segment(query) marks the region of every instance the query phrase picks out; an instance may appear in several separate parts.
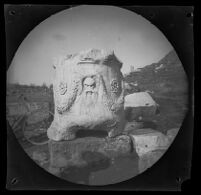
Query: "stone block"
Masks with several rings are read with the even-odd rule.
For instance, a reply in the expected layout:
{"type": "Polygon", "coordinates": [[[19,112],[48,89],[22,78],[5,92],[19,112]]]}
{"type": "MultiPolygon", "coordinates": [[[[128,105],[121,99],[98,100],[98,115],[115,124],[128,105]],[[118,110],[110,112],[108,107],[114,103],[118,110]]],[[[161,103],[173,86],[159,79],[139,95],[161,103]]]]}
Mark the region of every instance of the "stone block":
{"type": "Polygon", "coordinates": [[[136,129],[138,130],[133,130],[130,134],[133,140],[134,147],[138,155],[141,156],[148,153],[149,152],[157,150],[165,150],[169,147],[170,143],[170,141],[169,137],[164,135],[163,133],[156,131],[152,129],[136,129]]]}
{"type": "Polygon", "coordinates": [[[139,107],[126,107],[125,110],[126,119],[129,121],[132,121],[138,119],[140,117],[144,118],[147,117],[153,116],[156,115],[157,111],[157,107],[153,106],[141,106],[139,107]]]}
{"type": "Polygon", "coordinates": [[[152,129],[137,129],[133,128],[135,129],[129,131],[128,135],[123,135],[113,138],[91,137],[81,137],[74,140],[68,141],[57,141],[51,140],[49,141],[50,163],[49,171],[56,175],[60,175],[71,169],[72,167],[83,168],[89,167],[94,170],[103,166],[102,164],[112,164],[113,160],[117,158],[121,158],[123,159],[131,155],[136,155],[137,162],[137,168],[140,174],[141,173],[154,164],[165,152],[178,132],[177,128],[169,130],[166,136],[162,133],[152,129]]]}
{"type": "Polygon", "coordinates": [[[153,106],[157,106],[156,102],[153,99],[150,95],[149,93],[145,92],[138,92],[136,93],[130,94],[125,96],[125,102],[124,107],[136,107],[153,106]]]}
{"type": "Polygon", "coordinates": [[[157,112],[158,105],[147,92],[139,92],[131,94],[125,96],[125,100],[124,107],[126,115],[126,118],[129,120],[134,120],[138,118],[139,117],[147,117],[155,115],[157,112]]]}
{"type": "Polygon", "coordinates": [[[176,128],[168,130],[166,136],[162,133],[152,129],[139,129],[130,131],[130,136],[132,137],[133,143],[135,150],[139,157],[138,164],[139,173],[141,173],[158,161],[168,148],[174,139],[178,132],[179,128],[176,128]]]}
{"type": "Polygon", "coordinates": [[[122,135],[115,138],[105,139],[107,138],[89,137],[77,138],[77,139],[69,141],[56,141],[50,140],[49,144],[50,158],[50,166],[54,168],[67,168],[72,166],[81,167],[87,166],[89,164],[98,163],[105,159],[111,159],[123,155],[129,154],[132,150],[131,138],[130,137],[125,135],[122,135]]]}

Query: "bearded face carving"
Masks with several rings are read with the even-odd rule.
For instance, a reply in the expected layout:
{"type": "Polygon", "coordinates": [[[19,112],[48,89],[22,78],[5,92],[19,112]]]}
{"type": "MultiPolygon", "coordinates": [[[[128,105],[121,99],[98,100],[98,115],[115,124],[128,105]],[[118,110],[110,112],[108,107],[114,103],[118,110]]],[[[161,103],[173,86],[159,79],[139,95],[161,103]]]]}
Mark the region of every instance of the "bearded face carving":
{"type": "Polygon", "coordinates": [[[76,132],[81,129],[94,130],[102,130],[108,132],[108,137],[113,137],[122,133],[124,122],[124,113],[123,109],[124,99],[124,86],[122,74],[120,70],[122,65],[120,61],[116,57],[113,52],[105,52],[102,50],[97,50],[93,49],[73,55],[66,56],[59,58],[55,65],[56,71],[55,80],[53,84],[55,107],[55,114],[54,119],[47,133],[49,138],[56,141],[65,140],[71,140],[76,138],[76,132]]]}

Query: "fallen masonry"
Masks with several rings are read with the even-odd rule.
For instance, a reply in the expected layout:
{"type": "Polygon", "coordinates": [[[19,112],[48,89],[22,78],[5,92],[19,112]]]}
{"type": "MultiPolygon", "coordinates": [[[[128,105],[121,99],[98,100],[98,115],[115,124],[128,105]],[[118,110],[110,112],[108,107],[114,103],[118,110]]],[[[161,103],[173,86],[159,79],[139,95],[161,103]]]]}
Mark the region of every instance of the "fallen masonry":
{"type": "Polygon", "coordinates": [[[158,107],[158,105],[153,99],[149,93],[145,92],[139,92],[131,94],[125,96],[125,100],[124,107],[127,119],[127,120],[132,121],[137,119],[140,117],[145,117],[152,116],[156,115],[158,107]]]}
{"type": "Polygon", "coordinates": [[[131,131],[126,135],[121,135],[114,138],[85,137],[79,138],[69,141],[59,141],[59,142],[51,140],[49,143],[50,159],[50,164],[49,171],[55,175],[59,175],[69,167],[85,167],[91,165],[96,166],[100,163],[107,161],[112,161],[115,157],[127,156],[131,154],[136,154],[138,157],[138,168],[139,174],[145,170],[150,167],[161,157],[171,144],[179,129],[179,128],[168,130],[167,135],[165,135],[153,129],[139,129],[131,131]]]}

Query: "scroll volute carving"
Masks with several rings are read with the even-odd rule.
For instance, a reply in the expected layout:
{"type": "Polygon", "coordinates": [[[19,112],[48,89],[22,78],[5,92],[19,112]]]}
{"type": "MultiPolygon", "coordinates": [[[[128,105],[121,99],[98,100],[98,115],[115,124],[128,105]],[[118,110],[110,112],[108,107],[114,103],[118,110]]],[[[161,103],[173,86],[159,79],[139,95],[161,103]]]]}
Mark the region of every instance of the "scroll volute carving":
{"type": "Polygon", "coordinates": [[[60,82],[59,85],[59,91],[60,95],[64,95],[67,91],[67,83],[65,82],[60,82]]]}

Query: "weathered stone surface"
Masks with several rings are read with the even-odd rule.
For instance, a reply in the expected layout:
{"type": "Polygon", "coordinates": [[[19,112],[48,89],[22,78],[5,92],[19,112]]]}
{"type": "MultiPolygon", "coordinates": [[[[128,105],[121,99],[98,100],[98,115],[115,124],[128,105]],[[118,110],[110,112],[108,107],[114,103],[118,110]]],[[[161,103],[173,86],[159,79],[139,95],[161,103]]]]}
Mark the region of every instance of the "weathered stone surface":
{"type": "Polygon", "coordinates": [[[153,150],[155,151],[150,151],[146,153],[139,157],[138,164],[138,168],[139,174],[143,172],[147,169],[149,168],[158,161],[165,152],[167,150],[153,150]]]}
{"type": "Polygon", "coordinates": [[[161,133],[151,129],[139,129],[131,132],[130,133],[131,136],[133,140],[134,146],[135,149],[138,155],[141,156],[148,153],[149,152],[157,150],[166,150],[169,146],[171,143],[169,137],[161,133]]]}
{"type": "Polygon", "coordinates": [[[166,135],[162,133],[152,129],[139,129],[131,131],[130,132],[131,136],[133,139],[136,150],[139,155],[142,154],[142,155],[150,151],[159,150],[166,150],[170,146],[172,142],[175,138],[179,130],[179,128],[175,128],[168,130],[166,135]]]}
{"type": "Polygon", "coordinates": [[[138,92],[136,93],[130,94],[125,96],[125,100],[124,107],[128,120],[133,120],[138,118],[139,117],[146,117],[155,115],[157,110],[158,105],[157,104],[147,92],[138,92]]]}
{"type": "Polygon", "coordinates": [[[167,137],[168,137],[170,142],[172,143],[172,142],[178,133],[178,132],[180,128],[172,128],[174,129],[169,129],[167,132],[167,137]]]}
{"type": "Polygon", "coordinates": [[[103,138],[91,137],[78,138],[74,140],[68,141],[61,141],[57,142],[57,141],[50,140],[49,144],[50,158],[50,163],[51,167],[60,168],[66,168],[72,166],[81,167],[86,166],[90,163],[98,162],[102,159],[108,158],[111,159],[119,156],[123,156],[130,153],[132,150],[132,146],[130,137],[125,135],[122,135],[115,138],[111,138],[107,139],[103,138]]]}
{"type": "Polygon", "coordinates": [[[57,141],[64,140],[73,140],[76,136],[76,131],[83,129],[88,129],[92,130],[97,129],[103,129],[108,132],[108,137],[114,137],[120,134],[123,129],[125,123],[124,120],[124,87],[123,76],[120,70],[122,65],[122,64],[116,57],[113,52],[106,52],[102,50],[90,49],[91,50],[81,52],[73,55],[62,56],[56,60],[54,66],[56,70],[56,74],[53,86],[55,106],[54,119],[48,131],[48,137],[53,140],[57,141]]]}
{"type": "Polygon", "coordinates": [[[133,143],[135,150],[139,157],[138,164],[139,173],[141,173],[158,161],[168,148],[174,139],[179,130],[178,128],[174,128],[169,130],[165,136],[162,132],[158,132],[152,129],[141,129],[130,131],[130,134],[133,140],[133,143]]]}
{"type": "Polygon", "coordinates": [[[124,107],[138,107],[151,106],[155,106],[157,105],[155,101],[153,99],[149,94],[150,93],[144,92],[139,92],[131,94],[125,96],[125,102],[124,107]]]}

